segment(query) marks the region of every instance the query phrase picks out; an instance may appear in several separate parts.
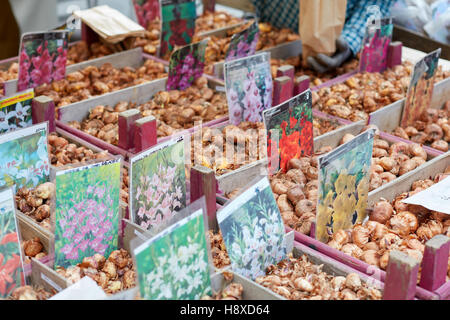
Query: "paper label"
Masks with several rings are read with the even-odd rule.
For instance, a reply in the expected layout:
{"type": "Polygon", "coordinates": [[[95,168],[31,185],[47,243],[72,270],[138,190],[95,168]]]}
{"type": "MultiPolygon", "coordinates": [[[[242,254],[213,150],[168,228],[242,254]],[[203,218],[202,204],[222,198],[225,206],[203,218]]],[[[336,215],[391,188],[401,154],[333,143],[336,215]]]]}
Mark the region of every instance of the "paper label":
{"type": "Polygon", "coordinates": [[[57,294],[50,298],[49,300],[102,300],[107,298],[107,296],[100,286],[99,287],[94,280],[87,276],[85,276],[80,280],[72,285],[61,291],[57,294]]]}
{"type": "Polygon", "coordinates": [[[62,288],[55,283],[55,282],[45,275],[46,274],[41,273],[41,279],[48,283],[50,285],[59,292],[62,291],[62,288]]]}
{"type": "Polygon", "coordinates": [[[28,127],[32,125],[32,107],[31,109],[32,100],[34,97],[34,91],[31,89],[18,93],[13,96],[0,100],[0,134],[14,130],[18,128],[23,128],[28,127]]]}
{"type": "Polygon", "coordinates": [[[247,57],[255,54],[257,45],[259,38],[259,28],[256,21],[249,26],[249,27],[242,31],[233,35],[230,41],[230,44],[226,56],[225,60],[230,61],[235,59],[247,57]]]}
{"type": "Polygon", "coordinates": [[[155,20],[160,18],[160,6],[158,0],[133,0],[133,4],[135,9],[136,16],[138,20],[138,22],[143,28],[147,29],[150,23],[155,20]]]}

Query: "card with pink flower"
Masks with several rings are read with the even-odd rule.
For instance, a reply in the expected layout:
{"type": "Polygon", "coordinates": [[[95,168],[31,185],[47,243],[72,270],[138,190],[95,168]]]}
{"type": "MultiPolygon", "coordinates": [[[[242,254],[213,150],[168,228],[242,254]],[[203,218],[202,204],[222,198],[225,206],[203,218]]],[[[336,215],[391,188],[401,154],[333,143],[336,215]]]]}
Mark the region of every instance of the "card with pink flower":
{"type": "Polygon", "coordinates": [[[230,44],[227,51],[225,60],[230,61],[235,59],[247,57],[255,54],[257,45],[259,38],[259,27],[256,21],[249,26],[249,27],[242,31],[233,35],[230,41],[230,44]]]}
{"type": "Polygon", "coordinates": [[[167,83],[167,90],[184,90],[191,86],[196,80],[202,76],[205,64],[205,51],[209,39],[205,39],[199,42],[190,44],[173,52],[170,59],[169,67],[169,71],[167,83]]]}
{"type": "Polygon", "coordinates": [[[19,54],[19,64],[18,87],[18,91],[22,91],[29,88],[34,88],[40,85],[63,79],[65,77],[68,45],[68,31],[52,31],[48,32],[40,32],[26,33],[22,35],[19,54]]]}
{"type": "Polygon", "coordinates": [[[68,267],[82,262],[84,258],[99,254],[107,256],[118,247],[119,205],[119,199],[121,183],[121,158],[101,162],[81,166],[76,168],[64,169],[57,171],[55,180],[56,188],[55,213],[55,267],[68,267]]]}
{"type": "Polygon", "coordinates": [[[129,207],[133,222],[147,230],[155,228],[169,220],[174,216],[182,209],[186,207],[186,184],[185,161],[185,144],[184,140],[181,136],[180,138],[165,142],[143,152],[130,159],[130,200],[129,207]]]}
{"type": "Polygon", "coordinates": [[[149,23],[155,20],[160,18],[160,5],[158,0],[133,0],[133,4],[138,22],[143,28],[147,29],[149,23]]]}
{"type": "Polygon", "coordinates": [[[273,87],[270,63],[270,53],[264,52],[252,56],[231,61],[225,62],[224,67],[225,83],[229,114],[230,123],[236,125],[244,121],[255,122],[263,122],[262,112],[272,107],[272,95],[273,87]]]}

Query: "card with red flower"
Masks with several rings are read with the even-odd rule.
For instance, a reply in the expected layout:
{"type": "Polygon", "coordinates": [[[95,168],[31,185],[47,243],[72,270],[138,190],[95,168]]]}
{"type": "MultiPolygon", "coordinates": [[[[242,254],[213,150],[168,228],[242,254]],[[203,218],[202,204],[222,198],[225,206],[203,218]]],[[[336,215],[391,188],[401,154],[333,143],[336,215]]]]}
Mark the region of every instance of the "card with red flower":
{"type": "Polygon", "coordinates": [[[195,81],[197,79],[201,77],[203,73],[205,62],[205,52],[209,38],[207,38],[199,42],[187,45],[173,52],[170,58],[167,84],[166,86],[167,90],[184,90],[191,86],[195,81]]]}
{"type": "Polygon", "coordinates": [[[161,0],[161,18],[162,22],[161,27],[161,35],[159,57],[166,57],[173,50],[175,46],[184,46],[191,43],[195,31],[196,11],[195,1],[185,0],[161,0]]]}
{"type": "Polygon", "coordinates": [[[255,122],[263,122],[262,112],[272,106],[272,95],[273,87],[270,63],[270,53],[263,52],[258,54],[244,58],[229,61],[224,63],[224,71],[226,92],[228,104],[230,123],[236,125],[244,121],[255,122]]]}
{"type": "Polygon", "coordinates": [[[311,91],[308,90],[275,107],[268,109],[263,112],[264,123],[267,130],[269,166],[269,172],[272,174],[280,170],[286,173],[289,160],[312,155],[314,150],[313,143],[313,120],[311,91]]]}
{"type": "Polygon", "coordinates": [[[230,44],[226,56],[225,60],[230,61],[236,59],[247,57],[255,54],[257,45],[259,38],[259,27],[256,21],[244,30],[240,32],[233,35],[230,41],[230,44]]]}
{"type": "Polygon", "coordinates": [[[63,79],[65,77],[68,45],[68,31],[52,31],[48,32],[23,33],[20,46],[19,59],[18,91],[22,91],[30,88],[34,88],[40,85],[63,79]]]}
{"type": "Polygon", "coordinates": [[[149,23],[155,20],[160,18],[160,5],[158,0],[133,0],[133,4],[138,22],[143,28],[147,29],[149,23]]]}
{"type": "Polygon", "coordinates": [[[416,63],[413,72],[407,93],[401,121],[401,125],[403,128],[414,125],[417,120],[421,119],[426,109],[430,106],[434,87],[434,80],[438,66],[441,50],[440,48],[430,53],[416,63]]]}
{"type": "Polygon", "coordinates": [[[24,285],[23,269],[21,248],[19,240],[19,235],[15,213],[15,207],[14,194],[12,188],[5,188],[0,191],[0,299],[7,298],[15,288],[24,285]]]}
{"type": "Polygon", "coordinates": [[[145,229],[152,229],[164,223],[173,217],[182,209],[186,207],[186,184],[185,161],[185,143],[182,137],[158,145],[130,158],[130,191],[129,202],[130,214],[133,222],[145,229]]]}
{"type": "Polygon", "coordinates": [[[107,256],[118,247],[119,205],[121,182],[121,157],[101,162],[84,165],[74,168],[63,168],[56,172],[55,183],[56,187],[55,212],[55,267],[68,267],[82,262],[84,257],[90,257],[96,254],[107,256]]]}
{"type": "Polygon", "coordinates": [[[368,23],[366,27],[365,36],[362,44],[359,69],[360,72],[382,72],[386,70],[387,66],[387,61],[388,49],[391,42],[393,31],[393,27],[392,18],[384,18],[382,19],[374,19],[368,23]]]}

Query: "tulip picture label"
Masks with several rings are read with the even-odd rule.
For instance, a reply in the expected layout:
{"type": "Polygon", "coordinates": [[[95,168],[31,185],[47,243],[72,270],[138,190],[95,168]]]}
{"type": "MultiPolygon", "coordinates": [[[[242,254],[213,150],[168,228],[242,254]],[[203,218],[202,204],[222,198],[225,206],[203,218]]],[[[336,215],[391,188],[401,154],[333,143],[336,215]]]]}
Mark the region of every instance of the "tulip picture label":
{"type": "Polygon", "coordinates": [[[23,284],[23,268],[21,254],[21,249],[19,239],[17,223],[15,213],[14,195],[12,188],[8,188],[0,190],[0,298],[7,298],[12,292],[14,288],[19,287],[23,284]]]}
{"type": "Polygon", "coordinates": [[[244,121],[255,122],[263,122],[262,112],[272,106],[272,95],[273,87],[270,63],[270,53],[264,52],[252,56],[227,62],[224,65],[224,71],[230,123],[236,125],[244,121]]]}
{"type": "Polygon", "coordinates": [[[0,134],[14,130],[19,128],[23,128],[28,127],[32,125],[32,113],[31,108],[32,100],[34,97],[34,91],[31,89],[18,93],[11,97],[0,100],[0,134]]]}
{"type": "Polygon", "coordinates": [[[26,33],[22,35],[19,57],[18,91],[22,91],[30,88],[34,88],[43,84],[48,84],[65,78],[68,46],[68,31],[53,31],[49,32],[40,32],[26,33]]]}
{"type": "Polygon", "coordinates": [[[267,140],[268,156],[270,160],[269,167],[271,173],[277,172],[280,168],[285,173],[290,159],[311,156],[314,150],[313,143],[313,120],[311,91],[308,90],[275,107],[268,109],[263,112],[264,121],[268,136],[267,140]]]}

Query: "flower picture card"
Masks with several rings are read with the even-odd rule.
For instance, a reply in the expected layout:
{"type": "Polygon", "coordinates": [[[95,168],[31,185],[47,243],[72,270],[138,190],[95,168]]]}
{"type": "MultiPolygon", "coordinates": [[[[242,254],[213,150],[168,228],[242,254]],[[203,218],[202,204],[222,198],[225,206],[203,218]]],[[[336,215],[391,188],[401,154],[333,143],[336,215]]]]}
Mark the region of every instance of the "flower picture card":
{"type": "Polygon", "coordinates": [[[385,18],[381,19],[375,19],[369,22],[366,27],[365,36],[362,45],[359,72],[382,72],[386,70],[387,66],[388,49],[392,39],[393,27],[392,18],[385,18]]]}
{"type": "Polygon", "coordinates": [[[160,233],[133,249],[137,271],[141,297],[147,300],[198,300],[204,296],[212,293],[209,262],[208,245],[206,238],[205,217],[204,210],[200,209],[173,224],[160,233]]]}
{"type": "Polygon", "coordinates": [[[68,169],[57,170],[55,179],[56,189],[55,212],[55,268],[75,265],[82,262],[83,258],[92,256],[97,253],[106,256],[118,248],[119,204],[119,199],[121,184],[121,158],[101,162],[68,169]]]}
{"type": "Polygon", "coordinates": [[[224,63],[224,70],[226,93],[228,103],[230,123],[236,125],[244,121],[255,122],[263,122],[262,112],[272,106],[272,95],[273,87],[270,63],[270,53],[264,52],[252,56],[227,62],[224,63]]]}
{"type": "Polygon", "coordinates": [[[158,0],[133,0],[133,4],[138,22],[143,28],[148,29],[149,23],[155,20],[160,18],[160,5],[158,0]]]}
{"type": "Polygon", "coordinates": [[[368,199],[370,171],[372,155],[373,143],[375,132],[373,128],[362,133],[353,139],[319,158],[319,175],[318,202],[316,214],[316,239],[326,243],[333,234],[338,231],[344,229],[349,229],[357,223],[362,223],[367,215],[366,211],[368,199]]]}
{"type": "Polygon", "coordinates": [[[167,90],[184,90],[191,86],[195,81],[197,79],[201,77],[203,73],[205,62],[205,52],[208,41],[208,39],[201,40],[202,41],[188,45],[177,50],[172,53],[169,64],[169,70],[167,84],[167,90]]]}
{"type": "Polygon", "coordinates": [[[160,56],[163,57],[167,56],[176,46],[184,46],[191,43],[195,31],[196,9],[195,1],[189,0],[161,0],[161,17],[162,23],[161,27],[160,56]]]}
{"type": "Polygon", "coordinates": [[[32,125],[32,109],[31,105],[34,97],[34,93],[33,89],[29,89],[22,92],[17,93],[13,96],[5,98],[0,101],[0,134],[14,130],[18,128],[24,128],[32,125]]]}
{"type": "Polygon", "coordinates": [[[48,131],[48,124],[45,122],[22,129],[20,129],[0,135],[0,186],[15,186],[15,191],[22,187],[33,188],[49,180],[50,168],[50,160],[49,160],[47,139],[48,131]]]}
{"type": "Polygon", "coordinates": [[[430,106],[434,87],[434,80],[438,66],[441,50],[440,48],[430,53],[420,60],[415,65],[406,97],[402,114],[401,125],[403,128],[414,125],[416,121],[420,119],[427,108],[430,106]]]}
{"type": "Polygon", "coordinates": [[[256,21],[243,31],[237,33],[232,36],[225,60],[230,61],[235,59],[247,57],[255,54],[257,45],[259,38],[259,27],[256,21]]]}
{"type": "Polygon", "coordinates": [[[19,56],[18,92],[30,88],[34,88],[40,85],[63,79],[65,77],[68,45],[68,31],[51,31],[47,32],[40,32],[26,33],[22,35],[19,56]]]}
{"type": "Polygon", "coordinates": [[[281,215],[272,191],[270,185],[268,178],[264,177],[252,185],[230,202],[217,213],[217,218],[227,251],[231,261],[231,266],[233,271],[245,277],[253,279],[259,276],[265,275],[265,270],[269,265],[278,263],[286,257],[285,230],[281,215]]]}
{"type": "Polygon", "coordinates": [[[268,141],[268,156],[271,160],[269,163],[269,169],[271,173],[275,173],[280,169],[286,173],[289,160],[312,155],[314,150],[313,143],[313,120],[311,91],[309,89],[298,95],[279,105],[263,111],[263,116],[268,135],[267,137],[268,141]]]}
{"type": "Polygon", "coordinates": [[[12,188],[5,188],[0,191],[0,300],[8,297],[16,287],[20,287],[24,283],[23,274],[23,267],[21,255],[21,248],[15,212],[15,205],[14,194],[12,188]]]}
{"type": "Polygon", "coordinates": [[[143,228],[148,230],[157,226],[172,218],[177,212],[186,207],[186,183],[184,142],[183,138],[179,138],[158,145],[130,158],[130,199],[129,204],[132,221],[143,228]]]}

